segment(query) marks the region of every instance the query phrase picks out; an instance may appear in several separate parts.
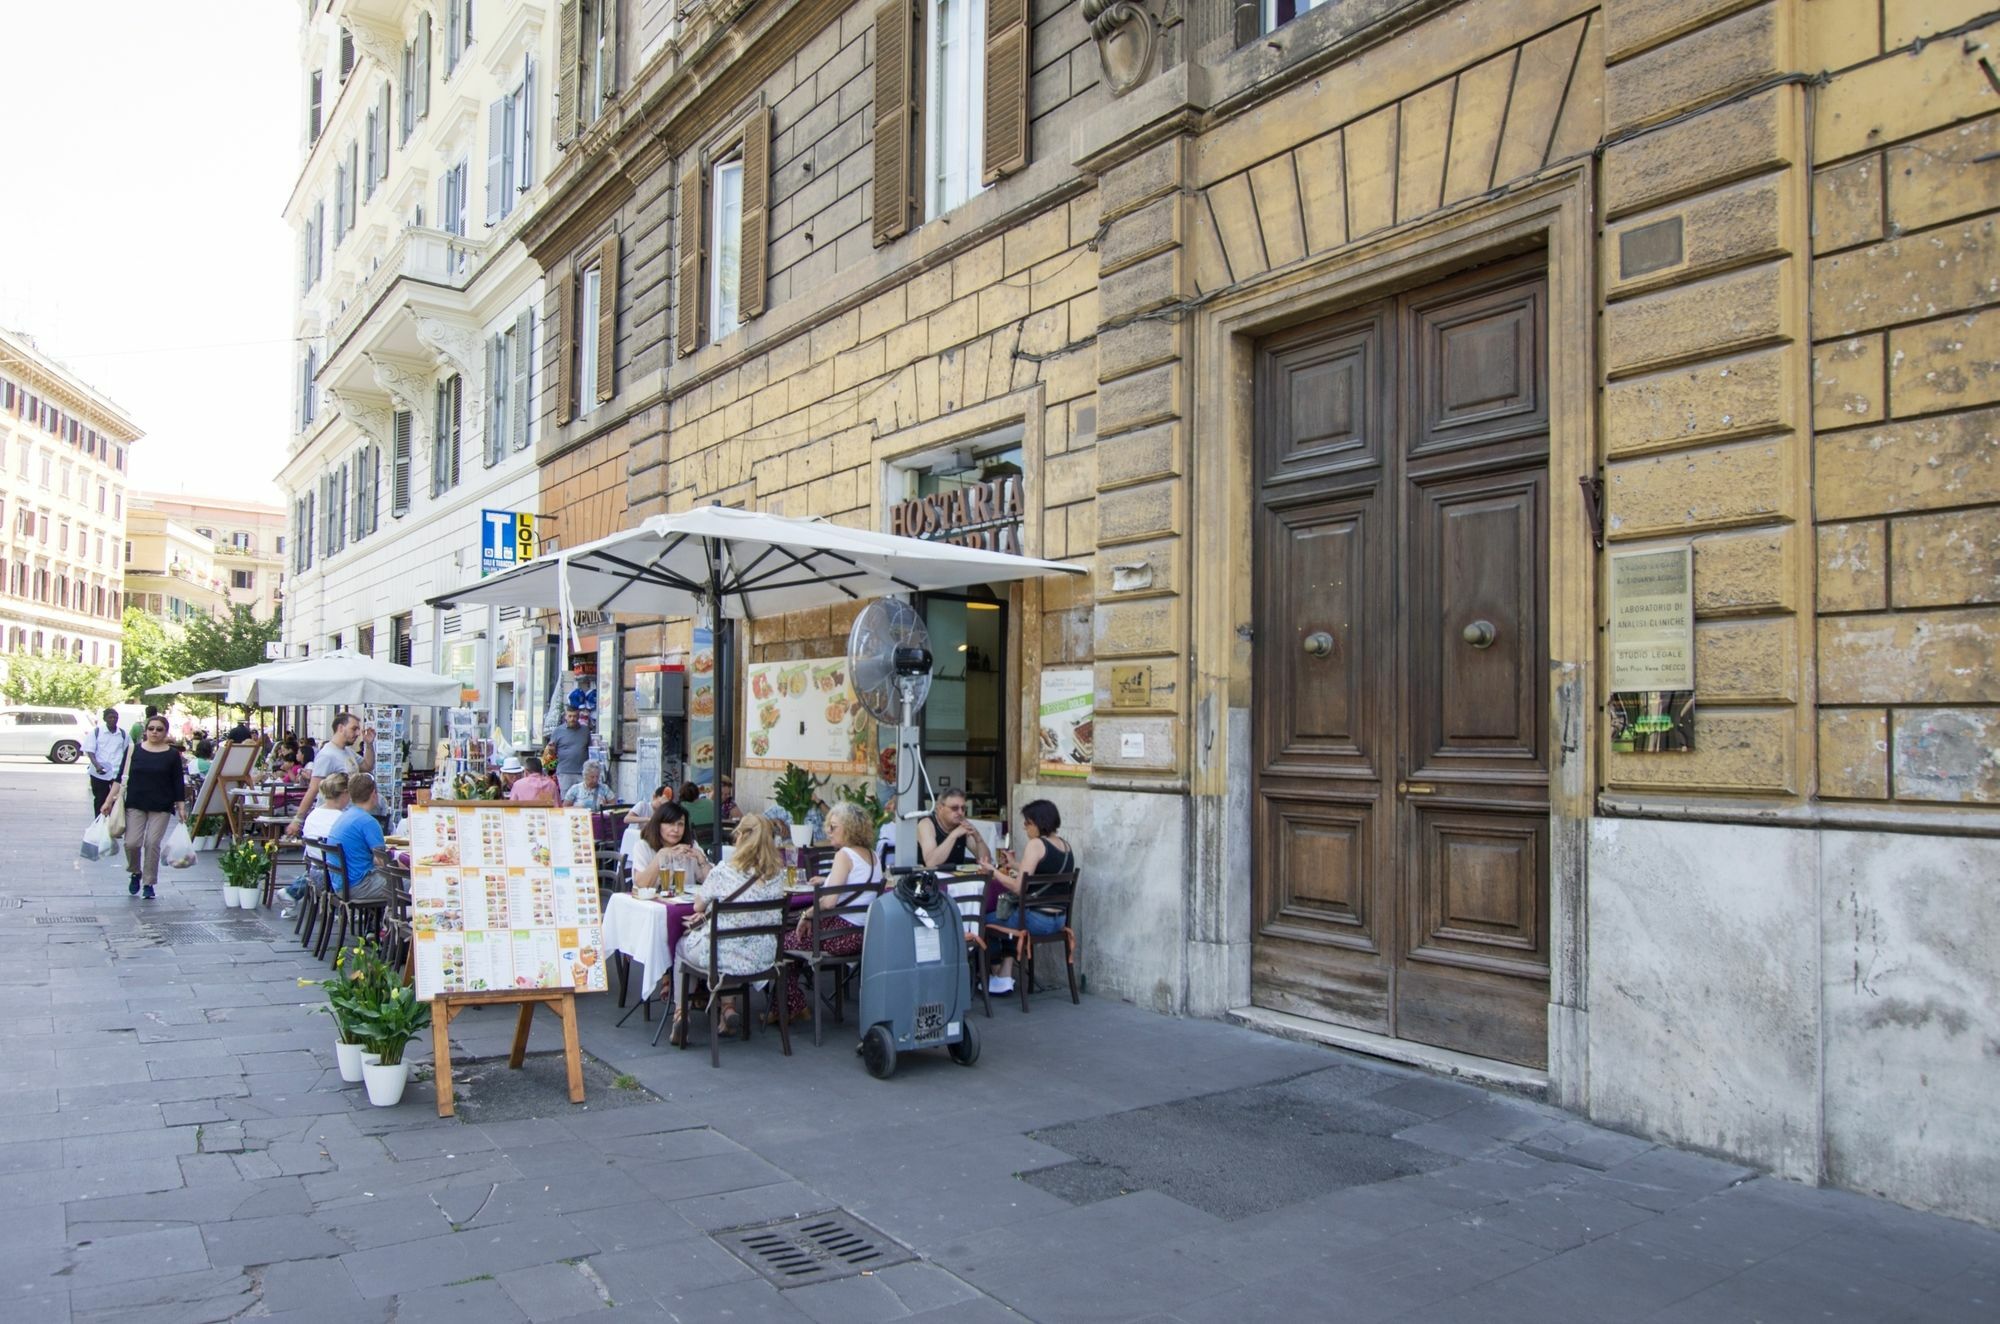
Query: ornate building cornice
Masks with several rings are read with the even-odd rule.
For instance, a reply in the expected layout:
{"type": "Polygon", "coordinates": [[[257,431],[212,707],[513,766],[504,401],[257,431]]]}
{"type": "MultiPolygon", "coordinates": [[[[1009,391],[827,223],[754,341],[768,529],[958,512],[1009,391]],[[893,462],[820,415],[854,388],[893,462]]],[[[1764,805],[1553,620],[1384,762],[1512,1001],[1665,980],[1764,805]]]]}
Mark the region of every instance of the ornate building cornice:
{"type": "Polygon", "coordinates": [[[388,448],[392,440],[392,410],[383,397],[372,393],[334,387],[328,389],[328,394],[340,414],[352,422],[379,447],[388,448]]]}
{"type": "Polygon", "coordinates": [[[388,394],[396,407],[412,414],[414,432],[421,438],[429,438],[431,393],[434,382],[431,372],[423,365],[385,355],[369,353],[363,356],[370,366],[376,381],[388,394]]]}

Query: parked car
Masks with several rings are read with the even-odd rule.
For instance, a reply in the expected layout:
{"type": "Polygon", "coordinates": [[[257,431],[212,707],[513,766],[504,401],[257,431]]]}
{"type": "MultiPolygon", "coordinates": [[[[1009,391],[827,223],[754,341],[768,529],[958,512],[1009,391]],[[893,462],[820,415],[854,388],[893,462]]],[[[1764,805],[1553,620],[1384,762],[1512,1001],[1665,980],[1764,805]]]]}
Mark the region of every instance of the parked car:
{"type": "Polygon", "coordinates": [[[81,757],[83,740],[96,719],[81,709],[21,706],[0,708],[0,754],[41,756],[60,764],[73,764],[81,757]]]}

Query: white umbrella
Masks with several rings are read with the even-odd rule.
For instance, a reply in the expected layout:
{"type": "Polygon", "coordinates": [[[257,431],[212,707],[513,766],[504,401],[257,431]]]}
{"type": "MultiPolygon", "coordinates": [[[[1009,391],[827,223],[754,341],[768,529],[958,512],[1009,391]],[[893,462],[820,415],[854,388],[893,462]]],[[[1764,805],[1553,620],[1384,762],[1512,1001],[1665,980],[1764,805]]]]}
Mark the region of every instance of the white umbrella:
{"type": "MultiPolygon", "coordinates": [[[[539,559],[431,600],[433,605],[479,604],[528,608],[555,607],[563,613],[565,643],[573,639],[573,612],[587,610],[650,616],[699,616],[713,626],[720,619],[757,619],[824,605],[1055,575],[1084,573],[1082,567],[803,519],[712,505],[648,518],[637,527],[539,559]]],[[[719,766],[728,767],[730,722],[717,723],[719,766]]],[[[728,667],[718,667],[718,711],[729,711],[728,667]]]]}
{"type": "Polygon", "coordinates": [[[145,692],[152,695],[205,695],[220,696],[227,692],[229,679],[233,673],[229,671],[213,670],[201,672],[157,685],[145,692]]]}
{"type": "Polygon", "coordinates": [[[763,618],[816,606],[1083,571],[1079,566],[846,527],[815,519],[798,519],[714,505],[647,518],[638,527],[536,560],[431,600],[442,605],[474,604],[624,612],[644,616],[718,615],[735,619],[763,618]]]}
{"type": "Polygon", "coordinates": [[[329,704],[344,705],[377,704],[424,706],[448,706],[458,703],[462,688],[457,678],[366,657],[346,649],[306,658],[269,663],[233,674],[226,694],[230,703],[272,707],[329,704]]]}

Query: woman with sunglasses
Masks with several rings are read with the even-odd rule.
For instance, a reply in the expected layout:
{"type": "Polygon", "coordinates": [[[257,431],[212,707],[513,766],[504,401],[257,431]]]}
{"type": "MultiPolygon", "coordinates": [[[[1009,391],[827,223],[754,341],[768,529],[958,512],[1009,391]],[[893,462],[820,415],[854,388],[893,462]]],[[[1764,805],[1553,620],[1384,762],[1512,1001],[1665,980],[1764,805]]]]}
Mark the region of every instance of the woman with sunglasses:
{"type": "Polygon", "coordinates": [[[174,819],[185,817],[186,772],[182,752],[169,741],[169,725],[164,717],[156,716],[147,718],[142,742],[132,750],[125,787],[126,833],[125,839],[129,876],[128,893],[148,900],[154,900],[162,841],[174,819]]]}

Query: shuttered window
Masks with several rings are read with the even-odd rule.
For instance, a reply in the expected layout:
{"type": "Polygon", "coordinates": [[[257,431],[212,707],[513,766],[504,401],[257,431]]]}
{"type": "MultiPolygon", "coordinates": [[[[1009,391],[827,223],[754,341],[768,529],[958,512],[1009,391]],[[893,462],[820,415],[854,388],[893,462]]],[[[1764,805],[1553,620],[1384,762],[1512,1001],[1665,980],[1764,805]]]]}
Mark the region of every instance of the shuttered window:
{"type": "Polygon", "coordinates": [[[377,108],[370,108],[365,115],[365,175],[362,194],[364,200],[372,198],[378,179],[379,168],[378,155],[378,138],[380,127],[377,108]]]}
{"type": "Polygon", "coordinates": [[[415,112],[418,122],[427,117],[430,104],[431,54],[433,39],[431,15],[426,11],[419,17],[415,42],[416,59],[415,64],[415,112]]]}
{"type": "Polygon", "coordinates": [[[679,255],[677,336],[680,354],[691,354],[705,341],[720,341],[766,310],[768,277],[770,145],[770,111],[758,104],[725,136],[704,151],[682,178],[677,242],[679,255]]]}
{"type": "Polygon", "coordinates": [[[581,274],[576,305],[577,337],[577,415],[586,417],[595,407],[595,389],[600,351],[599,336],[599,311],[601,299],[601,273],[594,264],[581,274]]]}
{"type": "Polygon", "coordinates": [[[947,213],[1001,177],[1025,167],[1028,162],[1031,13],[1027,0],[887,0],[875,10],[873,239],[877,246],[906,233],[918,205],[927,220],[947,213]]]}
{"type": "Polygon", "coordinates": [[[873,240],[878,245],[905,233],[909,227],[912,191],[912,142],[915,119],[913,99],[915,83],[916,0],[887,0],[877,8],[874,23],[874,50],[873,240]]]}
{"type": "Polygon", "coordinates": [[[459,483],[463,408],[463,378],[454,374],[438,384],[436,395],[436,415],[432,448],[432,497],[440,497],[459,483]]]}
{"type": "Polygon", "coordinates": [[[308,125],[309,145],[317,142],[322,130],[323,122],[323,71],[316,70],[310,75],[308,90],[308,125]]]}
{"type": "Polygon", "coordinates": [[[1029,0],[981,0],[985,7],[984,50],[985,70],[981,95],[983,126],[981,182],[989,184],[1026,166],[1028,154],[1031,23],[1029,0]]]}
{"type": "Polygon", "coordinates": [[[392,416],[391,439],[391,517],[400,517],[409,510],[410,497],[414,420],[411,411],[397,410],[392,416]]]}
{"type": "Polygon", "coordinates": [[[507,431],[515,450],[523,449],[533,442],[535,427],[535,415],[532,404],[535,385],[534,365],[535,313],[532,307],[520,311],[513,327],[508,333],[510,364],[509,398],[512,415],[507,431]]]}
{"type": "Polygon", "coordinates": [[[502,333],[488,337],[486,352],[486,401],[483,458],[485,466],[491,467],[503,461],[507,452],[505,431],[510,419],[510,406],[508,396],[510,381],[506,336],[502,333]]]}
{"type": "Polygon", "coordinates": [[[413,132],[416,120],[416,46],[412,41],[403,47],[400,60],[401,94],[399,102],[399,142],[406,146],[413,132]]]}
{"type": "Polygon", "coordinates": [[[555,422],[566,423],[574,416],[573,363],[576,335],[576,281],[568,272],[558,273],[556,283],[555,422]]]}
{"type": "Polygon", "coordinates": [[[983,45],[986,0],[927,0],[925,23],[925,85],[927,89],[924,201],[926,220],[955,209],[981,189],[985,63],[983,45]]]}

